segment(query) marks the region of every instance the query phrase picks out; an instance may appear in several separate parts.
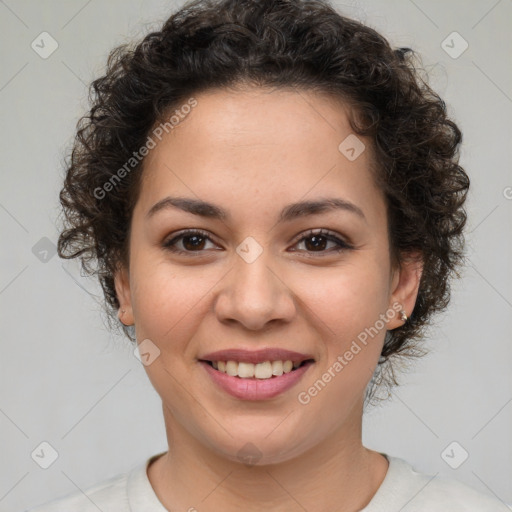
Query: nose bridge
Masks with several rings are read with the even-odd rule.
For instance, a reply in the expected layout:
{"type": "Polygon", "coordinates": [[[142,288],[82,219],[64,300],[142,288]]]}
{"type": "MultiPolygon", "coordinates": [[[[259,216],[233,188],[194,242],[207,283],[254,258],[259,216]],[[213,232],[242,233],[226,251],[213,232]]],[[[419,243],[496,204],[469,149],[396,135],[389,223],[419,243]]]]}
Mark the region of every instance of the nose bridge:
{"type": "Polygon", "coordinates": [[[272,264],[272,255],[270,250],[260,244],[252,237],[247,237],[236,249],[236,254],[234,258],[234,265],[225,280],[216,304],[216,312],[220,320],[234,320],[253,330],[260,329],[273,319],[290,320],[295,310],[293,298],[289,289],[272,268],[277,266],[272,264]]]}

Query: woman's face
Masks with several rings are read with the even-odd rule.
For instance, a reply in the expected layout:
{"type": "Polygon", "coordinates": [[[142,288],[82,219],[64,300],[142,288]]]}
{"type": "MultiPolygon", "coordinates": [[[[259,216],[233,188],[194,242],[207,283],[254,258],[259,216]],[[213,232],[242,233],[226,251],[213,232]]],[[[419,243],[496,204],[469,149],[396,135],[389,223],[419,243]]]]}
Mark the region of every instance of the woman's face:
{"type": "MultiPolygon", "coordinates": [[[[232,460],[248,460],[261,464],[288,460],[321,443],[359,435],[364,391],[375,369],[387,330],[402,324],[397,311],[402,308],[409,314],[414,306],[419,274],[407,268],[399,273],[391,269],[384,194],[375,186],[370,173],[370,142],[361,138],[344,141],[352,133],[343,106],[317,93],[248,89],[241,93],[222,90],[197,95],[197,104],[159,140],[146,157],[140,195],[132,214],[129,269],[115,276],[121,307],[126,310],[122,321],[134,324],[148,376],[162,399],[168,431],[184,434],[210,452],[232,460]],[[269,361],[271,370],[284,371],[275,360],[314,359],[315,361],[284,375],[250,380],[221,373],[204,361],[210,353],[230,349],[249,352],[221,355],[218,359],[269,361]],[[297,355],[258,352],[271,348],[292,351],[297,355]]],[[[256,369],[260,377],[270,368],[265,363],[256,369]]],[[[240,365],[240,370],[251,372],[252,365],[240,365]]]]}

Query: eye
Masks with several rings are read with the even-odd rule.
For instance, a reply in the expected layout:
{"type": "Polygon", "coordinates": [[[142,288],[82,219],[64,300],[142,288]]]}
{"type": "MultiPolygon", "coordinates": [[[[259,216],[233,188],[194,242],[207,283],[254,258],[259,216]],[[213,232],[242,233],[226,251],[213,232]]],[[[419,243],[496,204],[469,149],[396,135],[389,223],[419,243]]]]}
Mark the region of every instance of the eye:
{"type": "MultiPolygon", "coordinates": [[[[333,252],[339,252],[352,249],[352,245],[326,230],[320,229],[318,230],[311,230],[301,237],[295,244],[295,246],[303,244],[307,253],[318,253],[329,254],[333,252]],[[329,251],[328,244],[333,244],[329,251]]],[[[200,230],[187,230],[168,240],[162,244],[164,248],[178,254],[199,255],[204,250],[212,247],[207,247],[208,241],[214,245],[208,233],[200,230]]],[[[298,250],[292,249],[292,253],[298,250]]]]}
{"type": "MultiPolygon", "coordinates": [[[[346,242],[330,232],[322,229],[317,230],[311,230],[299,239],[296,245],[304,244],[305,249],[307,252],[326,253],[339,252],[352,249],[352,245],[346,242]],[[333,250],[326,250],[329,244],[334,244],[333,250]]],[[[295,253],[295,250],[291,251],[295,253]]]]}
{"type": "Polygon", "coordinates": [[[179,254],[184,253],[189,254],[195,252],[201,253],[205,248],[206,242],[211,240],[207,233],[200,230],[189,230],[179,234],[171,239],[164,242],[162,246],[166,249],[179,254]],[[179,247],[180,243],[182,247],[179,247]]]}

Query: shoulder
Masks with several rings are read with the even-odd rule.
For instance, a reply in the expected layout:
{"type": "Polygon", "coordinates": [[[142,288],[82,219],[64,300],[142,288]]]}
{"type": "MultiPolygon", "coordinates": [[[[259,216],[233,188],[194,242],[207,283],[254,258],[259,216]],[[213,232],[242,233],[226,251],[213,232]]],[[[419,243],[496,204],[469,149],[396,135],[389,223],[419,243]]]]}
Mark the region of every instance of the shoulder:
{"type": "Polygon", "coordinates": [[[119,512],[130,512],[127,494],[127,481],[130,474],[123,474],[114,477],[92,486],[82,491],[73,492],[44,505],[31,509],[26,512],[98,512],[98,510],[115,510],[119,512]]]}
{"type": "Polygon", "coordinates": [[[374,497],[368,505],[362,512],[382,512],[396,509],[405,512],[439,512],[447,510],[451,512],[503,512],[510,509],[505,504],[494,497],[480,492],[454,479],[441,476],[437,474],[429,475],[416,471],[409,463],[402,459],[383,454],[389,461],[388,473],[374,497]]]}
{"type": "Polygon", "coordinates": [[[118,475],[94,485],[82,491],[76,491],[44,505],[31,509],[26,512],[95,512],[102,511],[129,512],[139,510],[147,512],[166,512],[155,493],[148,478],[147,469],[150,463],[166,453],[164,452],[152,456],[143,463],[122,474],[118,475]]]}
{"type": "MultiPolygon", "coordinates": [[[[482,493],[456,480],[444,477],[424,475],[422,479],[425,491],[423,496],[419,495],[417,500],[420,505],[419,511],[428,510],[424,507],[438,506],[440,511],[449,504],[452,512],[480,512],[484,511],[493,512],[499,512],[508,509],[506,505],[490,495],[482,493]]],[[[412,506],[410,510],[415,510],[412,506]]]]}

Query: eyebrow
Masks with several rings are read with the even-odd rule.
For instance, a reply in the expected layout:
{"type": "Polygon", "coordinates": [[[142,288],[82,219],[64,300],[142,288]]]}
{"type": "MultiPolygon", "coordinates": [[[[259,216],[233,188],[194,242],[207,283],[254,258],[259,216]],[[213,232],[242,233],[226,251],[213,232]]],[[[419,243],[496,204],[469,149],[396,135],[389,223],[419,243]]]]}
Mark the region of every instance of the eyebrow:
{"type": "MultiPolygon", "coordinates": [[[[337,210],[343,210],[355,214],[367,222],[367,220],[361,208],[347,200],[339,198],[324,198],[311,201],[302,201],[290,204],[284,207],[279,215],[278,222],[289,222],[297,218],[312,215],[324,213],[337,210]]],[[[171,208],[178,209],[192,214],[211,219],[226,220],[230,220],[230,214],[222,208],[211,203],[192,198],[174,197],[169,196],[159,201],[150,208],[146,215],[147,219],[153,217],[157,212],[171,208]]]]}

